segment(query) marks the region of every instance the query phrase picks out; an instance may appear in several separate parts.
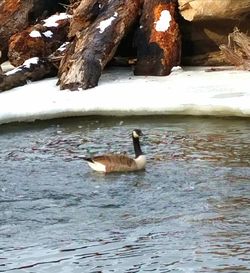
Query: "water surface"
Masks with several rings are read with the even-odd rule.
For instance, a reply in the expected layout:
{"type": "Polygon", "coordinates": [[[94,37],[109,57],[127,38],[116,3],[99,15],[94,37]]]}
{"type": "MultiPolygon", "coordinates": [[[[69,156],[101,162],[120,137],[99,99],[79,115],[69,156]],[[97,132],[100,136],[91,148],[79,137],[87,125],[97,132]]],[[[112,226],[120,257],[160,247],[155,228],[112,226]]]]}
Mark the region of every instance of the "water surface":
{"type": "Polygon", "coordinates": [[[144,272],[250,272],[250,132],[249,119],[192,118],[176,117],[112,118],[93,117],[68,119],[34,123],[5,125],[0,127],[0,272],[61,272],[104,272],[131,273],[144,272]],[[133,153],[130,135],[133,128],[141,128],[145,135],[142,141],[142,148],[148,157],[148,164],[145,172],[103,175],[95,173],[83,162],[80,156],[108,152],[133,153]]]}

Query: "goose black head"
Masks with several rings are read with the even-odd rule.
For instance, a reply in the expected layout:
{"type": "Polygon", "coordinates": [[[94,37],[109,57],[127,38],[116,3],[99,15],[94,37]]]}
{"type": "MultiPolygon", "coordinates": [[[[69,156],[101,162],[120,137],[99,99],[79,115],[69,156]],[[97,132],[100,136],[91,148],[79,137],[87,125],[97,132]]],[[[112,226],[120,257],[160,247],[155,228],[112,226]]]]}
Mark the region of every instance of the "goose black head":
{"type": "Polygon", "coordinates": [[[143,135],[142,131],[139,129],[134,129],[132,133],[132,137],[134,138],[138,138],[143,135]]]}

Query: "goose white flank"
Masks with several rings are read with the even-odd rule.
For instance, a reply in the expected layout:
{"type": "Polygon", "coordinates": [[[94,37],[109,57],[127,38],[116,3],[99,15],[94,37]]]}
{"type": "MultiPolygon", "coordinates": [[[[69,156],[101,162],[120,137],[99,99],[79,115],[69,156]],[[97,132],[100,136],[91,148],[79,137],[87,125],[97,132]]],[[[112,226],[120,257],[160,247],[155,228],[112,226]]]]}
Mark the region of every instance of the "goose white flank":
{"type": "Polygon", "coordinates": [[[125,155],[117,154],[109,154],[97,156],[90,158],[82,158],[87,161],[89,166],[94,170],[98,172],[108,173],[115,172],[122,172],[137,171],[145,169],[146,163],[146,159],[145,155],[143,155],[140,145],[140,138],[142,135],[142,131],[139,129],[134,129],[132,132],[132,137],[135,154],[135,158],[132,158],[125,155]]]}

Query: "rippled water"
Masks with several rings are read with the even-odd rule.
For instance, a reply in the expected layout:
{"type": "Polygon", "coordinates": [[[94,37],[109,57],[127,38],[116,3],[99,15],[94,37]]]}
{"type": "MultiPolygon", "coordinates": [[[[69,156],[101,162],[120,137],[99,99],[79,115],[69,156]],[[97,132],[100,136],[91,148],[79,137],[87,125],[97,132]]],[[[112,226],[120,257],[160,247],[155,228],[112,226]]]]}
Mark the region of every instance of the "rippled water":
{"type": "Polygon", "coordinates": [[[250,128],[248,119],[185,118],[181,117],[135,118],[80,118],[23,124],[4,125],[0,129],[0,272],[24,272],[49,273],[87,272],[96,273],[117,272],[121,273],[156,272],[250,272],[250,128]],[[146,172],[103,175],[95,173],[81,160],[79,156],[114,151],[133,153],[130,136],[131,129],[140,127],[145,135],[142,147],[149,159],[146,172]]]}

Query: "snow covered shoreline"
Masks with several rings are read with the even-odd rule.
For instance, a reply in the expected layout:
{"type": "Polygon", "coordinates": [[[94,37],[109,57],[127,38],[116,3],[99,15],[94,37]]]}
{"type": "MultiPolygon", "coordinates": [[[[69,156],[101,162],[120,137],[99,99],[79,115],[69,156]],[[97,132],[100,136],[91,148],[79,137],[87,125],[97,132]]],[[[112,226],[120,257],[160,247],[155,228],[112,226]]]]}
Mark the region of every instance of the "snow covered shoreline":
{"type": "Polygon", "coordinates": [[[250,73],[247,71],[241,71],[231,70],[212,72],[206,72],[204,67],[191,67],[193,68],[175,69],[168,77],[134,76],[131,70],[122,68],[115,68],[104,72],[100,80],[98,87],[92,89],[72,92],[67,90],[60,91],[58,86],[56,86],[57,79],[53,78],[31,83],[24,86],[0,93],[0,124],[15,122],[30,121],[73,116],[97,115],[118,116],[145,115],[198,115],[227,116],[250,117],[250,73]]]}

